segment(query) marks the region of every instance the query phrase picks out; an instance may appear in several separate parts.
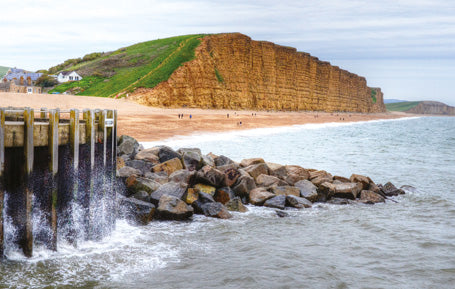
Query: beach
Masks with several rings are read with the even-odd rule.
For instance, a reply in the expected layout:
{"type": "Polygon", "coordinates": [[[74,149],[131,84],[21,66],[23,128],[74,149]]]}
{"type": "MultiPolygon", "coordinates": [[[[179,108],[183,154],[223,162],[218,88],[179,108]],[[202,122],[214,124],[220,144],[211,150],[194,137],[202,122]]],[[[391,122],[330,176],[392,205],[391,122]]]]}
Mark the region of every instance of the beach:
{"type": "Polygon", "coordinates": [[[20,107],[28,106],[37,110],[44,107],[49,109],[58,108],[64,111],[72,108],[81,109],[87,108],[114,109],[118,110],[118,135],[126,134],[144,142],[162,140],[177,136],[191,135],[197,133],[218,132],[273,127],[299,125],[311,123],[345,122],[351,122],[408,117],[413,115],[403,113],[393,112],[369,114],[363,113],[345,113],[262,111],[240,110],[223,110],[188,108],[165,108],[147,107],[125,99],[121,99],[55,94],[30,94],[6,93],[0,92],[0,106],[5,107],[9,106],[20,107]],[[181,113],[184,118],[178,118],[181,113]]]}

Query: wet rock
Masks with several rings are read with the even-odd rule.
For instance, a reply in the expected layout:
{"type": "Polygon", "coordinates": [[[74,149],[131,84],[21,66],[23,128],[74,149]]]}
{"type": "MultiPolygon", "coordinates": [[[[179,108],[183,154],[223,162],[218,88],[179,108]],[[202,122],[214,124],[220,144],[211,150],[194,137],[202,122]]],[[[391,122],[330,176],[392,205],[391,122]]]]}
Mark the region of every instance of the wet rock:
{"type": "Polygon", "coordinates": [[[126,166],[132,167],[139,170],[144,174],[147,172],[149,172],[153,165],[152,163],[148,163],[142,160],[130,160],[125,162],[126,166]]]}
{"type": "Polygon", "coordinates": [[[362,190],[360,196],[360,202],[369,204],[373,204],[383,202],[385,202],[385,198],[380,195],[372,191],[364,190],[362,190]]]}
{"type": "Polygon", "coordinates": [[[191,184],[195,175],[195,173],[194,171],[190,171],[186,169],[182,169],[174,172],[169,176],[169,181],[171,182],[175,182],[180,183],[182,182],[187,184],[191,184]]]}
{"type": "Polygon", "coordinates": [[[199,196],[198,200],[203,203],[210,203],[215,202],[215,201],[212,195],[206,193],[201,191],[198,192],[199,196]]]}
{"type": "Polygon", "coordinates": [[[119,138],[119,142],[117,148],[117,154],[120,155],[127,155],[134,156],[137,152],[140,146],[138,142],[133,138],[129,136],[125,135],[123,135],[119,138]]]}
{"type": "Polygon", "coordinates": [[[144,174],[144,176],[145,178],[150,179],[158,183],[163,184],[168,182],[168,176],[166,172],[158,172],[156,173],[148,172],[144,174]]]}
{"type": "Polygon", "coordinates": [[[249,199],[251,204],[258,206],[262,206],[264,203],[266,201],[276,196],[276,195],[268,191],[264,188],[254,188],[256,189],[252,189],[249,193],[249,199]]]}
{"type": "Polygon", "coordinates": [[[353,183],[357,183],[361,184],[361,190],[367,190],[369,187],[371,179],[368,177],[361,175],[356,174],[352,174],[350,178],[350,181],[353,183]]]}
{"type": "Polygon", "coordinates": [[[305,169],[299,166],[295,165],[287,165],[285,167],[287,174],[284,179],[289,185],[293,185],[297,182],[301,180],[305,180],[309,178],[309,172],[305,169]]]}
{"type": "Polygon", "coordinates": [[[286,178],[287,174],[287,172],[286,167],[280,164],[272,163],[266,162],[268,163],[266,163],[269,169],[269,174],[284,180],[286,178]]]}
{"type": "Polygon", "coordinates": [[[152,163],[153,164],[157,164],[161,161],[159,161],[158,153],[159,149],[155,147],[153,148],[151,148],[139,151],[135,156],[136,161],[137,160],[141,160],[152,163]]]}
{"type": "Polygon", "coordinates": [[[214,158],[215,165],[218,167],[219,166],[223,166],[229,164],[234,163],[234,161],[227,157],[222,155],[221,155],[214,158]]]}
{"type": "Polygon", "coordinates": [[[148,192],[144,191],[140,191],[131,196],[131,198],[133,198],[146,202],[151,203],[151,201],[150,194],[148,192]]]}
{"type": "Polygon", "coordinates": [[[253,178],[248,176],[241,176],[238,180],[236,184],[233,188],[234,193],[238,196],[242,197],[247,196],[252,189],[256,188],[256,186],[255,182],[253,178]]]}
{"type": "Polygon", "coordinates": [[[268,168],[266,164],[264,163],[259,163],[261,164],[252,165],[244,168],[245,171],[252,177],[256,180],[257,177],[262,174],[268,175],[268,168]]]}
{"type": "Polygon", "coordinates": [[[264,163],[266,162],[261,158],[252,158],[248,159],[243,159],[240,164],[241,167],[250,167],[248,166],[264,163]]]}
{"type": "Polygon", "coordinates": [[[209,155],[202,155],[202,166],[208,166],[215,167],[215,162],[213,158],[209,155]]]}
{"type": "Polygon", "coordinates": [[[171,148],[167,146],[158,146],[158,155],[160,163],[163,163],[176,158],[179,159],[181,158],[181,155],[175,151],[171,148]]]}
{"type": "Polygon", "coordinates": [[[272,187],[271,189],[272,193],[273,193],[278,196],[279,195],[286,195],[284,196],[293,195],[299,198],[300,194],[300,189],[296,187],[290,186],[278,186],[276,187],[272,187]]]}
{"type": "Polygon", "coordinates": [[[204,166],[203,168],[196,173],[196,182],[199,182],[207,184],[216,187],[223,187],[224,185],[224,180],[225,174],[220,171],[212,167],[208,166],[204,166]]]}
{"type": "Polygon", "coordinates": [[[192,171],[200,169],[202,166],[202,159],[201,154],[191,151],[186,151],[188,152],[184,152],[183,157],[183,162],[184,168],[190,170],[188,171],[192,171]]]}
{"type": "Polygon", "coordinates": [[[225,204],[226,208],[230,211],[247,212],[248,210],[248,208],[244,206],[240,198],[239,197],[235,197],[225,204]]]}
{"type": "Polygon", "coordinates": [[[362,185],[358,183],[343,183],[339,184],[335,184],[335,190],[333,196],[333,197],[340,198],[345,198],[354,200],[360,192],[362,187],[362,185]]]}
{"type": "Polygon", "coordinates": [[[225,206],[220,203],[216,202],[212,202],[214,203],[206,203],[201,206],[204,215],[209,217],[213,217],[223,219],[227,219],[232,218],[232,216],[229,212],[225,206]]]}
{"type": "Polygon", "coordinates": [[[304,198],[298,197],[293,195],[289,195],[287,196],[286,197],[286,205],[292,207],[301,209],[302,208],[308,208],[312,207],[312,203],[308,200],[304,198]]]}
{"type": "Polygon", "coordinates": [[[311,181],[307,180],[301,180],[294,184],[294,186],[298,188],[300,191],[300,196],[305,198],[312,202],[318,201],[318,197],[317,188],[311,181]]]}
{"type": "Polygon", "coordinates": [[[265,201],[264,206],[273,208],[282,209],[282,211],[285,207],[286,201],[286,196],[284,195],[280,195],[275,197],[274,197],[265,201]]]}
{"type": "Polygon", "coordinates": [[[128,166],[125,166],[121,168],[117,171],[117,176],[120,177],[127,178],[131,176],[132,175],[140,176],[142,175],[142,171],[128,166]]]}
{"type": "Polygon", "coordinates": [[[174,158],[172,159],[171,159],[156,165],[152,167],[152,172],[165,172],[169,175],[178,170],[184,169],[183,168],[182,164],[179,158],[174,158]]]}
{"type": "Polygon", "coordinates": [[[285,217],[289,217],[289,214],[286,212],[282,210],[277,210],[275,211],[277,216],[281,218],[285,217]]]}
{"type": "Polygon", "coordinates": [[[224,171],[224,182],[225,186],[230,187],[234,185],[240,176],[241,175],[239,171],[237,169],[233,168],[229,168],[224,171]]]}
{"type": "Polygon", "coordinates": [[[317,201],[320,202],[325,202],[329,200],[333,195],[335,191],[335,185],[329,182],[324,182],[319,186],[317,190],[318,196],[317,201]]]}
{"type": "Polygon", "coordinates": [[[214,196],[215,192],[216,192],[216,188],[212,186],[207,185],[199,183],[199,184],[194,185],[194,188],[200,192],[202,192],[208,194],[212,196],[214,196]]]}
{"type": "Polygon", "coordinates": [[[158,188],[162,185],[152,180],[140,177],[136,177],[135,175],[132,175],[126,179],[125,183],[128,193],[128,195],[132,195],[140,191],[145,191],[149,193],[151,193],[158,189],[158,188]]]}
{"type": "Polygon", "coordinates": [[[170,195],[162,195],[159,201],[158,209],[157,210],[157,214],[158,218],[166,220],[182,220],[190,218],[193,214],[194,211],[193,208],[177,197],[170,195]]]}
{"type": "Polygon", "coordinates": [[[224,205],[236,196],[233,190],[229,187],[224,187],[216,190],[214,198],[215,201],[218,202],[222,203],[224,205]]]}
{"type": "Polygon", "coordinates": [[[327,203],[335,205],[344,205],[352,204],[356,203],[352,200],[343,198],[333,198],[329,200],[328,199],[327,203]]]}
{"type": "Polygon", "coordinates": [[[256,182],[257,186],[262,187],[269,187],[275,185],[281,185],[284,181],[275,176],[265,175],[267,174],[261,174],[256,178],[256,182]]]}
{"type": "Polygon", "coordinates": [[[118,194],[117,198],[119,205],[119,215],[124,218],[130,223],[137,225],[147,225],[153,218],[155,211],[155,207],[152,203],[142,201],[134,198],[127,198],[118,194]]]}
{"type": "Polygon", "coordinates": [[[176,197],[179,199],[182,199],[185,193],[187,188],[186,184],[182,183],[178,183],[170,182],[160,186],[156,191],[151,194],[151,202],[157,205],[159,201],[163,195],[168,195],[176,197]]]}
{"type": "Polygon", "coordinates": [[[405,193],[403,190],[396,188],[390,181],[383,186],[378,186],[386,196],[396,196],[400,194],[404,194],[405,193]]]}

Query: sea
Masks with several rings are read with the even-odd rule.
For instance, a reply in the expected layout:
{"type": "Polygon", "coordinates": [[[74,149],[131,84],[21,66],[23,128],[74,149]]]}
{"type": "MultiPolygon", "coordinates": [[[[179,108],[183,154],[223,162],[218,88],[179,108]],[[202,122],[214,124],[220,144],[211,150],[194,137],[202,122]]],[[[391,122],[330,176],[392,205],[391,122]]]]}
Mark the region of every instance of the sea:
{"type": "Polygon", "coordinates": [[[311,208],[300,210],[288,210],[288,217],[280,218],[272,208],[248,206],[248,213],[233,213],[233,219],[225,220],[196,216],[189,222],[155,221],[146,226],[132,226],[122,220],[117,220],[115,232],[99,241],[80,242],[77,248],[60,240],[57,253],[38,246],[32,258],[25,258],[18,249],[7,249],[7,259],[0,262],[0,288],[455,288],[455,117],[415,117],[408,118],[348,123],[313,124],[218,133],[199,134],[150,143],[143,143],[144,148],[164,144],[176,149],[182,147],[198,147],[204,152],[227,156],[238,162],[245,158],[260,157],[269,162],[299,165],[303,167],[325,170],[333,174],[348,177],[354,173],[370,176],[376,183],[383,184],[390,181],[398,187],[405,186],[406,194],[395,197],[385,203],[373,205],[350,205],[316,204],[311,208]]]}

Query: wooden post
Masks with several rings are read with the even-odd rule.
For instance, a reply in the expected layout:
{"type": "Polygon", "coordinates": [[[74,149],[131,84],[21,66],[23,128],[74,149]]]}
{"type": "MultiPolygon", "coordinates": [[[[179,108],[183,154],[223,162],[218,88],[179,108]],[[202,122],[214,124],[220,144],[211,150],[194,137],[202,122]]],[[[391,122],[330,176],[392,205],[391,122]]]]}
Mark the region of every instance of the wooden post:
{"type": "Polygon", "coordinates": [[[95,163],[95,133],[96,135],[95,126],[95,110],[84,110],[84,117],[86,128],[86,145],[88,146],[89,154],[89,168],[88,175],[89,179],[88,181],[89,183],[87,195],[88,200],[86,204],[86,226],[85,230],[89,239],[91,239],[93,234],[93,227],[93,222],[91,218],[90,205],[93,198],[94,191],[95,163]]]}
{"type": "Polygon", "coordinates": [[[44,120],[44,119],[48,119],[47,118],[48,109],[46,108],[41,108],[40,111],[40,118],[44,120]]]}
{"type": "Polygon", "coordinates": [[[49,168],[51,175],[51,202],[50,206],[51,210],[50,215],[50,223],[52,232],[52,236],[49,244],[48,245],[49,249],[56,251],[57,249],[57,207],[58,185],[58,180],[57,176],[58,170],[58,153],[59,145],[58,141],[59,137],[58,133],[59,121],[60,115],[58,110],[50,110],[49,115],[49,134],[48,132],[49,140],[48,144],[49,150],[49,168]]]}
{"type": "Polygon", "coordinates": [[[25,234],[24,239],[22,243],[22,247],[25,257],[31,257],[33,253],[33,238],[32,215],[32,210],[33,190],[32,183],[31,179],[33,170],[34,150],[33,134],[34,124],[34,110],[27,107],[24,111],[24,143],[25,165],[25,230],[25,234]]]}
{"type": "Polygon", "coordinates": [[[4,137],[5,139],[5,109],[1,107],[0,112],[0,259],[4,257],[4,218],[3,213],[4,203],[4,199],[5,191],[3,186],[4,180],[3,182],[3,177],[5,158],[4,137]]]}

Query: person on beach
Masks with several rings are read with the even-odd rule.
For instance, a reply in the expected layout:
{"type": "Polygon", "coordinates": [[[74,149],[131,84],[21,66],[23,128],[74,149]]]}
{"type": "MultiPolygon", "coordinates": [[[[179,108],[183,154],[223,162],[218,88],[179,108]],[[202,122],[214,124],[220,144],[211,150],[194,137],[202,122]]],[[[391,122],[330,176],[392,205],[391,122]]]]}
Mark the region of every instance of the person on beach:
{"type": "Polygon", "coordinates": [[[190,113],[189,118],[190,119],[192,119],[192,115],[190,113]]]}
{"type": "Polygon", "coordinates": [[[227,118],[229,118],[229,112],[227,115],[227,118]]]}

